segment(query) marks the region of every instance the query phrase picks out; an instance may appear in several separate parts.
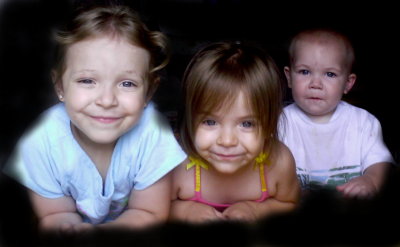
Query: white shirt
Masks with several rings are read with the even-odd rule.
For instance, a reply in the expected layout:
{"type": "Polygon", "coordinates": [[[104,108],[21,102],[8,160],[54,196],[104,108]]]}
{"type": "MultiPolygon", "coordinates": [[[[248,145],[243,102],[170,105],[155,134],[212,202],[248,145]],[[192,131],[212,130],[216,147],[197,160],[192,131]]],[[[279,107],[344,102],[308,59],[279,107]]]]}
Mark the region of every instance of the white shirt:
{"type": "Polygon", "coordinates": [[[341,101],[337,107],[329,122],[325,123],[315,123],[294,103],[284,108],[284,114],[281,116],[279,130],[281,139],[289,148],[293,154],[296,163],[297,173],[303,188],[308,188],[314,184],[321,185],[330,185],[334,186],[345,183],[354,177],[362,175],[365,170],[370,166],[379,162],[393,162],[392,156],[383,141],[381,126],[378,120],[371,114],[365,110],[341,101]]]}
{"type": "Polygon", "coordinates": [[[73,137],[70,126],[70,120],[62,102],[45,111],[37,124],[21,138],[13,155],[6,167],[8,173],[18,180],[24,185],[41,196],[48,198],[58,198],[64,196],[71,196],[76,202],[76,206],[84,221],[95,224],[109,221],[114,219],[120,215],[127,205],[131,189],[142,190],[154,183],[183,161],[187,157],[177,142],[167,122],[154,107],[153,102],[147,105],[139,122],[134,127],[118,139],[112,155],[111,162],[103,185],[103,180],[95,165],[73,137]]]}

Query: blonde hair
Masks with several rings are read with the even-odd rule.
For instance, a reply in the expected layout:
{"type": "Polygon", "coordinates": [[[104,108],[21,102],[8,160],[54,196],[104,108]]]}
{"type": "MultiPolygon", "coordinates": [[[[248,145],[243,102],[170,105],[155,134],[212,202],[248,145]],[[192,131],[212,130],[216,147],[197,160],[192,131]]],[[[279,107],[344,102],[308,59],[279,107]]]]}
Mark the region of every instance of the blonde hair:
{"type": "Polygon", "coordinates": [[[150,31],[147,27],[141,20],[138,14],[127,6],[122,6],[117,5],[105,7],[96,7],[82,12],[77,15],[67,27],[66,30],[60,30],[55,33],[55,40],[58,47],[56,61],[53,71],[54,79],[55,83],[59,82],[66,68],[65,62],[65,58],[67,50],[71,45],[80,41],[93,37],[101,35],[109,35],[112,37],[120,37],[124,38],[133,45],[138,46],[148,51],[150,55],[149,74],[147,92],[147,97],[151,97],[158,85],[160,78],[157,72],[166,66],[169,61],[169,55],[167,39],[165,35],[158,31],[150,31]]]}
{"type": "Polygon", "coordinates": [[[272,149],[278,141],[277,126],[279,116],[282,110],[282,85],[280,73],[275,63],[262,49],[246,45],[228,42],[217,42],[209,45],[197,52],[192,59],[186,69],[183,80],[184,105],[184,119],[181,130],[182,146],[189,155],[200,158],[194,146],[194,139],[195,131],[199,123],[197,116],[202,112],[212,112],[226,106],[231,104],[239,91],[244,92],[248,99],[248,104],[252,109],[253,113],[259,120],[261,127],[262,134],[266,139],[265,145],[268,152],[272,149]]]}
{"type": "Polygon", "coordinates": [[[288,51],[289,55],[289,61],[291,65],[292,65],[296,56],[296,46],[299,42],[303,42],[308,41],[306,42],[326,43],[330,43],[334,42],[340,45],[344,48],[344,54],[346,64],[349,70],[348,73],[352,72],[355,61],[355,53],[351,42],[348,37],[341,33],[337,31],[331,29],[323,28],[312,29],[304,30],[296,34],[291,40],[288,51]]]}

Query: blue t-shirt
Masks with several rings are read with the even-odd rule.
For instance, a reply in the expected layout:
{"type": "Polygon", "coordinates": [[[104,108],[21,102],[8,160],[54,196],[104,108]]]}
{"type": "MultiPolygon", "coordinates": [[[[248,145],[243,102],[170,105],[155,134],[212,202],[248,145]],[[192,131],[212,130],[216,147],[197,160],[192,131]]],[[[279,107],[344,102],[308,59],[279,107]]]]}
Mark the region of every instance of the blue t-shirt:
{"type": "Polygon", "coordinates": [[[110,165],[103,185],[103,180],[95,165],[78,143],[73,136],[70,126],[70,120],[63,103],[59,103],[43,113],[38,123],[21,138],[13,155],[6,167],[6,173],[10,174],[24,185],[41,196],[48,198],[57,198],[70,195],[76,202],[77,211],[82,215],[85,222],[96,224],[113,220],[120,215],[127,205],[131,190],[143,190],[161,178],[184,160],[186,156],[177,142],[167,121],[155,108],[153,102],[147,105],[139,122],[130,130],[118,139],[113,152],[110,165]]]}

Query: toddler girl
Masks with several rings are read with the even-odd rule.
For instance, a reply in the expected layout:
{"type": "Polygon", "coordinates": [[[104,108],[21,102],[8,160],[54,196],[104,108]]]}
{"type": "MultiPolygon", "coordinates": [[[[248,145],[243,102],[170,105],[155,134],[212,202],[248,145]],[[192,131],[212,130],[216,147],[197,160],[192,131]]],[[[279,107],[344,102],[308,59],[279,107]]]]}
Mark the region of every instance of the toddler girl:
{"type": "Polygon", "coordinates": [[[294,208],[298,200],[299,186],[296,176],[294,160],[288,148],[277,139],[277,122],[282,109],[282,101],[281,82],[276,65],[261,49],[236,43],[222,42],[209,45],[198,52],[193,58],[187,68],[184,76],[185,116],[181,136],[184,149],[190,156],[188,160],[173,170],[173,191],[171,213],[171,219],[193,222],[221,219],[230,219],[252,221],[276,212],[281,212],[294,208]]]}
{"type": "Polygon", "coordinates": [[[170,204],[170,177],[166,174],[187,157],[176,141],[170,128],[150,100],[159,80],[157,72],[166,65],[166,39],[160,32],[150,31],[140,20],[137,14],[123,6],[104,7],[99,7],[83,12],[75,18],[67,31],[59,32],[56,38],[59,46],[58,60],[53,73],[55,88],[61,102],[44,112],[39,121],[20,141],[7,168],[12,175],[29,189],[33,206],[42,229],[71,231],[90,228],[94,225],[135,227],[144,226],[165,220],[168,215],[170,204]]]}

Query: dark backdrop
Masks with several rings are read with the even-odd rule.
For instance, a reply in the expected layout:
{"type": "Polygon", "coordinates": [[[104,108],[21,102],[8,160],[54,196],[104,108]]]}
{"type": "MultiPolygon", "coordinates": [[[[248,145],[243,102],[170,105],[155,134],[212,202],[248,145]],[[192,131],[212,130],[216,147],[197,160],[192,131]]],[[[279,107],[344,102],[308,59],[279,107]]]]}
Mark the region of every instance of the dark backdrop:
{"type": "MultiPolygon", "coordinates": [[[[385,141],[398,163],[400,154],[399,107],[399,44],[400,17],[392,1],[384,1],[354,4],[350,1],[302,1],[290,2],[286,1],[212,0],[158,0],[116,1],[30,0],[0,0],[0,109],[1,113],[0,138],[0,161],[3,166],[20,135],[29,127],[43,110],[56,102],[50,78],[50,72],[54,45],[51,39],[52,30],[69,18],[74,6],[112,2],[128,4],[138,10],[147,24],[153,29],[161,30],[169,37],[172,48],[171,62],[164,72],[162,82],[154,100],[158,103],[160,110],[170,118],[172,126],[176,131],[180,106],[180,80],[185,67],[197,48],[207,42],[228,39],[250,41],[262,46],[268,50],[281,69],[286,65],[286,48],[292,35],[303,28],[322,27],[334,28],[347,34],[354,44],[356,55],[356,71],[358,78],[355,86],[345,99],[373,113],[381,122],[385,141]]],[[[18,185],[0,176],[1,211],[5,214],[0,216],[0,246],[4,237],[6,243],[16,244],[36,238],[34,225],[28,201],[18,185]]],[[[360,229],[360,225],[367,226],[365,232],[371,234],[362,238],[373,237],[377,224],[390,225],[379,219],[391,218],[393,212],[394,219],[398,219],[396,204],[387,199],[360,207],[358,203],[350,207],[349,211],[339,211],[341,217],[336,217],[338,212],[335,203],[331,203],[331,196],[304,210],[314,219],[327,216],[326,210],[318,210],[318,206],[325,207],[331,220],[358,221],[365,216],[373,214],[372,221],[363,221],[354,227],[360,229]],[[384,216],[376,212],[386,211],[384,216]],[[317,208],[317,215],[313,213],[317,208]]],[[[130,235],[146,244],[147,237],[156,232],[165,237],[182,230],[191,233],[198,230],[203,234],[215,233],[226,227],[234,233],[226,237],[239,237],[235,232],[245,230],[245,234],[238,241],[244,245],[251,244],[251,238],[260,239],[260,227],[254,232],[241,225],[226,225],[205,230],[176,226],[171,232],[167,230],[151,232],[150,235],[130,235]]],[[[297,216],[287,221],[274,222],[282,235],[286,228],[298,231],[302,234],[308,232],[296,219],[306,223],[308,219],[297,216]]],[[[261,229],[266,229],[276,237],[262,233],[270,239],[277,239],[277,233],[271,225],[266,223],[261,229]]],[[[336,201],[342,210],[348,207],[336,201]]],[[[313,226],[311,232],[318,231],[318,227],[313,226]]],[[[286,100],[291,100],[289,91],[286,100]]],[[[397,188],[398,182],[390,188],[397,188]]]]}

